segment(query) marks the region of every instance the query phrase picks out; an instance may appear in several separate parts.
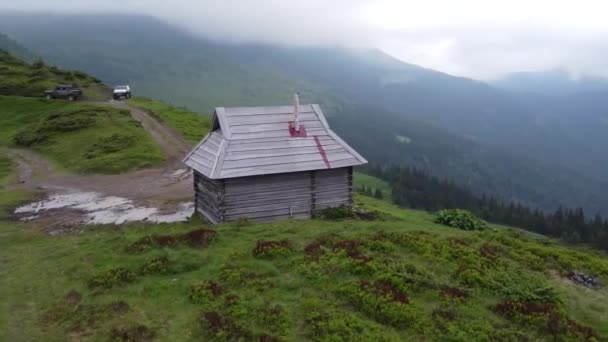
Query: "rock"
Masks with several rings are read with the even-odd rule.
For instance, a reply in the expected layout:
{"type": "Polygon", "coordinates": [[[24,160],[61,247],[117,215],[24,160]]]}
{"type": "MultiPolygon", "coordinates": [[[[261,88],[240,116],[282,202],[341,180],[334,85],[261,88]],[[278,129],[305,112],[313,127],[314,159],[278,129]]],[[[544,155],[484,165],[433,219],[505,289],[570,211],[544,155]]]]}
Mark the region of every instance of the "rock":
{"type": "Polygon", "coordinates": [[[568,273],[567,277],[572,281],[580,285],[585,286],[589,288],[597,288],[601,287],[601,283],[598,279],[584,273],[575,271],[572,271],[568,273]]]}

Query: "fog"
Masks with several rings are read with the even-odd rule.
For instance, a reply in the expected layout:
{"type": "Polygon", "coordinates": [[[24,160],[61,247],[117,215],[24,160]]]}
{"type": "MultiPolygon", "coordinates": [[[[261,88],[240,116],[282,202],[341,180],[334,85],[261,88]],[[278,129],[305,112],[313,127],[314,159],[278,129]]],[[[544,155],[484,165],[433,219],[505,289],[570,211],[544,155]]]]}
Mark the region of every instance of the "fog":
{"type": "Polygon", "coordinates": [[[602,57],[608,52],[608,21],[604,20],[608,5],[600,1],[583,0],[577,1],[491,1],[469,0],[454,1],[334,0],[283,1],[277,0],[226,0],[222,1],[198,0],[124,0],[120,2],[100,0],[0,0],[0,10],[41,11],[76,14],[81,13],[111,13],[151,15],[182,27],[198,35],[225,40],[300,45],[324,44],[379,48],[404,61],[458,75],[482,79],[496,78],[507,72],[545,70],[559,68],[570,70],[572,75],[589,74],[608,76],[608,60],[602,57]]]}

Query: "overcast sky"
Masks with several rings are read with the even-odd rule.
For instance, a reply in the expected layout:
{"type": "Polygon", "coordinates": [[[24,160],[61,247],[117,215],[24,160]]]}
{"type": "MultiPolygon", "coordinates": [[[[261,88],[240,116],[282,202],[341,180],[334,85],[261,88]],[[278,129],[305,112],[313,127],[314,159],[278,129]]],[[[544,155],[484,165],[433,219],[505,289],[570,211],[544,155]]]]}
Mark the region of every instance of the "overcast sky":
{"type": "Polygon", "coordinates": [[[483,79],[491,79],[512,71],[544,70],[561,67],[567,68],[575,75],[582,73],[608,75],[608,1],[576,0],[507,0],[503,1],[481,0],[308,0],[304,1],[272,0],[130,0],[113,1],[103,0],[0,0],[0,10],[48,10],[71,13],[112,12],[152,15],[184,27],[195,33],[223,39],[293,44],[336,44],[379,48],[402,60],[457,75],[483,79]]]}

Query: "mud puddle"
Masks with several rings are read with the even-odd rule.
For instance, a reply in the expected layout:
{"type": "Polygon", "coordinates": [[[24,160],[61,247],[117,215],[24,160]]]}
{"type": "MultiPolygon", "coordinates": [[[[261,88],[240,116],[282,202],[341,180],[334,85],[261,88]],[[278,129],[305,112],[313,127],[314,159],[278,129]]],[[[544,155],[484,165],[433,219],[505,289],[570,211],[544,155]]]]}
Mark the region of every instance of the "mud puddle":
{"type": "Polygon", "coordinates": [[[41,217],[62,215],[62,211],[78,212],[80,216],[73,222],[88,224],[114,224],[118,225],[130,222],[142,221],[156,223],[167,223],[187,221],[192,215],[194,211],[194,206],[192,202],[179,203],[169,210],[163,210],[153,207],[138,205],[129,199],[115,196],[107,196],[94,192],[78,192],[74,191],[52,195],[45,199],[16,208],[14,213],[23,221],[35,220],[41,217]]]}

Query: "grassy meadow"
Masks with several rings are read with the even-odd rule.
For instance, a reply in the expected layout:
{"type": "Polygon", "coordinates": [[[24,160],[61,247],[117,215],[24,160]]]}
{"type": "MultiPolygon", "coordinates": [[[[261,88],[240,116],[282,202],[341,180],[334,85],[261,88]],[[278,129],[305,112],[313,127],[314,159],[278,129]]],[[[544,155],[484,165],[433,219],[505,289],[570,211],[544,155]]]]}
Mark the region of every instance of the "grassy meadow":
{"type": "Polygon", "coordinates": [[[0,188],[2,188],[8,184],[12,183],[15,173],[15,163],[12,159],[5,155],[0,153],[0,188]]]}
{"type": "Polygon", "coordinates": [[[188,141],[194,144],[199,142],[206,133],[210,130],[212,117],[195,113],[185,109],[177,108],[159,101],[141,97],[136,97],[129,100],[129,104],[147,111],[149,113],[179,133],[188,141]]]}
{"type": "Polygon", "coordinates": [[[159,165],[165,160],[164,153],[138,122],[133,119],[128,112],[101,105],[74,103],[63,101],[51,101],[22,97],[0,96],[0,107],[3,111],[0,115],[0,147],[17,147],[33,149],[67,170],[82,173],[116,173],[159,165]]]}
{"type": "Polygon", "coordinates": [[[0,220],[0,340],[13,341],[117,340],[140,341],[297,341],[351,341],[450,340],[454,341],[537,340],[589,340],[606,338],[608,334],[608,289],[587,289],[564,278],[571,269],[585,272],[608,282],[608,258],[598,252],[568,246],[514,229],[498,227],[479,232],[462,231],[434,224],[429,213],[396,208],[385,202],[365,197],[356,197],[357,205],[381,213],[378,219],[370,221],[347,220],[341,221],[306,220],[258,224],[242,222],[211,227],[197,219],[181,224],[135,224],[125,227],[98,226],[65,235],[48,236],[23,223],[0,220]]]}
{"type": "Polygon", "coordinates": [[[376,191],[376,189],[382,191],[383,199],[391,203],[392,194],[392,190],[389,184],[385,181],[380,179],[360,172],[354,172],[354,182],[357,186],[357,190],[360,191],[362,186],[371,189],[372,193],[376,191]]]}

